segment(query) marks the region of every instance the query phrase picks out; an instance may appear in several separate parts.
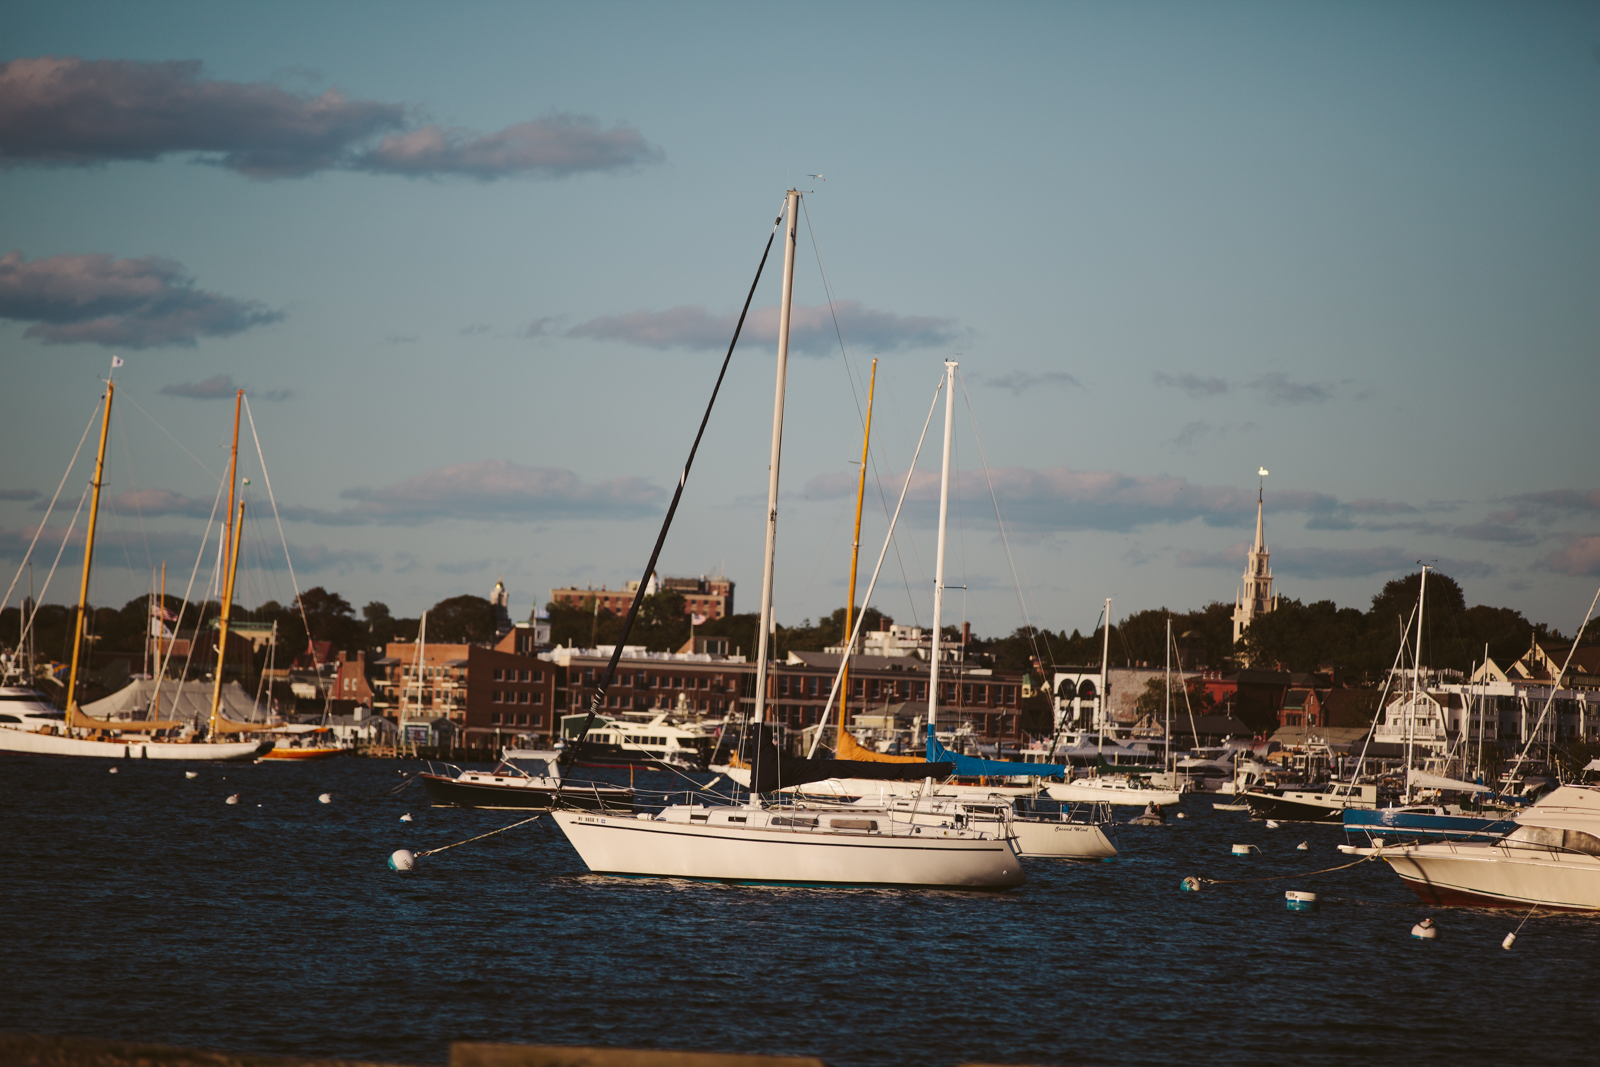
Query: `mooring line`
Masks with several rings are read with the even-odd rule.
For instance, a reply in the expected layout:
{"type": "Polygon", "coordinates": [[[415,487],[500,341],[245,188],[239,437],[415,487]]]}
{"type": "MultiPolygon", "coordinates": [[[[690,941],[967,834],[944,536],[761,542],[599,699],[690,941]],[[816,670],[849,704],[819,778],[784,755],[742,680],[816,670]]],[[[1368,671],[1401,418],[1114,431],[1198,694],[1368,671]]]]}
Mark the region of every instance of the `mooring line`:
{"type": "Polygon", "coordinates": [[[1248,879],[1216,879],[1195,877],[1195,882],[1215,885],[1256,883],[1293,878],[1305,878],[1347,869],[1380,857],[1374,854],[1343,865],[1310,872],[1301,872],[1248,879]]]}
{"type": "Polygon", "coordinates": [[[474,842],[537,820],[543,817],[545,811],[526,819],[461,841],[416,853],[418,859],[465,844],[474,842]]]}

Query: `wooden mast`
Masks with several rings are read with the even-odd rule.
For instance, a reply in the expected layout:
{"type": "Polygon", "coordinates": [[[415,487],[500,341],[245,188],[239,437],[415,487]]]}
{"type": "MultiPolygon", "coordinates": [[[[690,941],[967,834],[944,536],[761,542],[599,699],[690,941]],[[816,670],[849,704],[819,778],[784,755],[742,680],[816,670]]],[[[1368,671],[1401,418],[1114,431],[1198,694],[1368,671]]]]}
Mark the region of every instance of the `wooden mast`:
{"type": "Polygon", "coordinates": [[[226,646],[226,629],[233,592],[233,572],[235,565],[233,550],[235,542],[235,498],[237,483],[237,458],[243,390],[239,388],[236,392],[235,413],[229,471],[228,507],[221,550],[223,574],[219,576],[222,584],[221,595],[222,600],[210,722],[209,738],[214,740],[217,723],[226,646]]]}
{"type": "Polygon", "coordinates": [[[93,478],[91,508],[87,529],[72,655],[66,701],[66,726],[70,728],[77,714],[76,685],[81,659],[82,646],[86,625],[86,613],[93,551],[96,534],[98,507],[103,478],[103,468],[108,437],[109,419],[114,393],[114,382],[108,380],[104,403],[102,426],[93,478]]]}
{"type": "Polygon", "coordinates": [[[845,611],[843,632],[847,643],[844,654],[845,661],[842,675],[837,724],[836,752],[842,741],[845,728],[849,686],[848,660],[854,651],[852,637],[852,615],[855,596],[866,469],[869,456],[870,431],[875,384],[876,367],[878,360],[874,357],[872,364],[858,484],[858,493],[852,549],[848,595],[845,611]]]}
{"type": "Polygon", "coordinates": [[[221,614],[219,618],[217,666],[215,670],[208,737],[214,740],[219,725],[220,705],[227,637],[235,586],[245,507],[245,501],[239,500],[237,519],[228,553],[228,570],[225,581],[221,614]]]}

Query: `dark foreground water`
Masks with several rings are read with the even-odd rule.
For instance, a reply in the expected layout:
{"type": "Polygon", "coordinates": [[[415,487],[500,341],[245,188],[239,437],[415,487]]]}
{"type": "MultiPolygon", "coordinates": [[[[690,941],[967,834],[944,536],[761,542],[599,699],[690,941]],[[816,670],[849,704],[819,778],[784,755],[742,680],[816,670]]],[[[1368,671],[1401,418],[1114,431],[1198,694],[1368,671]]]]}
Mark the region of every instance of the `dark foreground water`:
{"type": "Polygon", "coordinates": [[[1164,828],[1119,830],[1120,859],[1102,864],[1028,861],[1029,885],[1004,894],[747,888],[594,878],[547,820],[434,856],[407,875],[386,868],[394,848],[430,849],[515,820],[517,815],[429,809],[420,790],[382,798],[414,764],[344,759],[318,765],[202,765],[192,781],[181,764],[103,762],[0,757],[0,1029],[90,1035],[246,1051],[443,1064],[452,1039],[637,1046],[816,1055],[835,1065],[998,1063],[1069,1064],[1417,1064],[1596,1063],[1600,981],[1600,918],[1534,916],[1510,952],[1498,947],[1523,914],[1425,908],[1379,863],[1312,878],[1178,891],[1182,876],[1235,878],[1308,871],[1344,862],[1334,828],[1265,826],[1190,799],[1186,819],[1164,828]],[[1283,891],[1308,887],[1331,897],[1316,914],[1287,912],[1283,891]],[[1442,930],[1435,943],[1411,939],[1411,924],[1432,913],[1442,930]],[[1232,843],[1259,843],[1263,856],[1234,859],[1232,843]]]}

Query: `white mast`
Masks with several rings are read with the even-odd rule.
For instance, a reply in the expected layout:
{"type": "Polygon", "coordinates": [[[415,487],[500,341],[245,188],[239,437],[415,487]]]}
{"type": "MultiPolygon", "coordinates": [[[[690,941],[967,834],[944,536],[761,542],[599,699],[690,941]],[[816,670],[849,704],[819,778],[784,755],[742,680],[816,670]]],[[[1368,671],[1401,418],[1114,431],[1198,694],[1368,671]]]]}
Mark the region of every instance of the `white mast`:
{"type": "Polygon", "coordinates": [[[791,317],[799,192],[791,188],[787,194],[783,280],[779,328],[774,409],[770,458],[763,573],[755,684],[755,701],[752,721],[758,724],[765,721],[769,637],[773,622],[772,613],[777,505],[788,349],[791,317]]]}
{"type": "Polygon", "coordinates": [[[936,738],[935,731],[938,700],[939,671],[946,536],[953,420],[953,392],[955,371],[958,365],[956,361],[945,360],[946,403],[938,526],[932,623],[930,681],[925,740],[925,749],[929,749],[936,738]]]}
{"type": "Polygon", "coordinates": [[[1419,582],[1419,599],[1417,615],[1417,627],[1413,667],[1414,673],[1412,694],[1407,722],[1406,755],[1406,803],[1412,800],[1412,767],[1415,720],[1422,695],[1421,650],[1424,614],[1426,574],[1429,568],[1423,565],[1419,582]]]}
{"type": "Polygon", "coordinates": [[[1177,787],[1175,752],[1172,742],[1172,737],[1170,729],[1171,721],[1171,701],[1170,697],[1172,636],[1171,629],[1171,619],[1169,615],[1166,621],[1166,653],[1165,676],[1165,734],[1167,745],[1167,751],[1171,759],[1172,785],[1177,787]]]}
{"type": "Polygon", "coordinates": [[[1104,612],[1103,649],[1100,677],[1100,688],[1096,708],[1097,757],[1103,749],[1103,736],[1105,727],[1108,673],[1110,616],[1112,597],[1105,600],[1104,612]]]}

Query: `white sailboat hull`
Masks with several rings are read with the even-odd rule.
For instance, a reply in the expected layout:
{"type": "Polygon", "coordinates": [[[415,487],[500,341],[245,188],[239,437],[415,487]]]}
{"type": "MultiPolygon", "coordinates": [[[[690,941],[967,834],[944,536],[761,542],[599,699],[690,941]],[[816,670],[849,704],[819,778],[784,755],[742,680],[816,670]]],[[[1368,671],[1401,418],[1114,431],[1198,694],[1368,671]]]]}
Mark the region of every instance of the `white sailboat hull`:
{"type": "Polygon", "coordinates": [[[1096,802],[1123,805],[1147,805],[1152,803],[1165,806],[1179,804],[1182,793],[1173,789],[1147,788],[1136,786],[1115,778],[1097,778],[1082,779],[1065,783],[1053,783],[1046,786],[1045,792],[1051,799],[1074,802],[1096,802]]]}
{"type": "Polygon", "coordinates": [[[18,730],[0,729],[0,752],[9,752],[73,757],[151,759],[190,761],[235,761],[252,759],[272,746],[270,742],[193,743],[177,741],[147,741],[128,738],[104,741],[18,730]]]}
{"type": "Polygon", "coordinates": [[[592,872],[611,875],[680,878],[750,884],[937,887],[1003,889],[1022,885],[1026,878],[1010,841],[922,827],[919,833],[842,833],[777,827],[744,827],[687,823],[559,810],[551,814],[592,872]]]}
{"type": "Polygon", "coordinates": [[[1010,823],[1017,853],[1023,857],[1087,860],[1114,858],[1119,853],[1098,825],[1015,818],[1010,823]]]}

